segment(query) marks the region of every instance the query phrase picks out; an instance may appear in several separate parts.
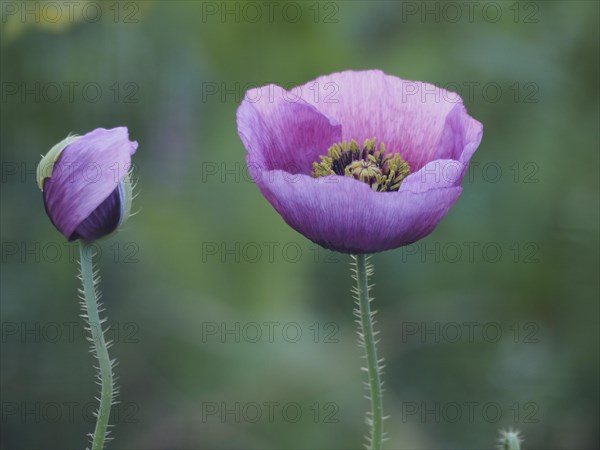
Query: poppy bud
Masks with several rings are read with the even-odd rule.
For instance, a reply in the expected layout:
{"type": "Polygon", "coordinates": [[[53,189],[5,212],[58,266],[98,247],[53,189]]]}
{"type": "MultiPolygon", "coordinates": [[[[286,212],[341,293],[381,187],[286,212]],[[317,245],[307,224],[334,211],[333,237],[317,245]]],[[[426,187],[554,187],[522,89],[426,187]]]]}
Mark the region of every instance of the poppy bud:
{"type": "Polygon", "coordinates": [[[129,141],[128,130],[125,126],[112,129],[96,129],[82,136],[71,135],[54,146],[41,160],[37,169],[37,182],[43,193],[45,209],[55,227],[70,241],[81,239],[90,242],[110,234],[118,228],[129,216],[132,197],[132,188],[130,176],[131,156],[137,150],[138,142],[129,141]]]}

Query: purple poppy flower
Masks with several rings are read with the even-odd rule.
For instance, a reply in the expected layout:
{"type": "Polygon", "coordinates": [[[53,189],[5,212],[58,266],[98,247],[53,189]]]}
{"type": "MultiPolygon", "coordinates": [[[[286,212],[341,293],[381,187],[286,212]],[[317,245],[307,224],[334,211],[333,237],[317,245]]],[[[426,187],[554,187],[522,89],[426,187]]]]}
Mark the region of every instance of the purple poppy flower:
{"type": "Polygon", "coordinates": [[[483,126],[468,115],[460,96],[426,83],[403,80],[376,70],[359,72],[349,71],[323,76],[289,92],[276,85],[270,85],[248,91],[237,112],[238,132],[246,148],[249,171],[264,196],[291,227],[321,246],[345,253],[372,253],[407,245],[430,234],[462,193],[460,184],[468,168],[469,161],[482,139],[483,126]]]}
{"type": "Polygon", "coordinates": [[[125,126],[112,129],[99,128],[82,136],[70,136],[53,147],[43,158],[38,166],[37,173],[38,184],[43,193],[46,212],[57,229],[70,241],[81,238],[86,241],[92,241],[112,233],[129,215],[132,197],[131,193],[132,187],[130,178],[131,158],[138,146],[137,142],[129,140],[128,130],[125,126]]]}

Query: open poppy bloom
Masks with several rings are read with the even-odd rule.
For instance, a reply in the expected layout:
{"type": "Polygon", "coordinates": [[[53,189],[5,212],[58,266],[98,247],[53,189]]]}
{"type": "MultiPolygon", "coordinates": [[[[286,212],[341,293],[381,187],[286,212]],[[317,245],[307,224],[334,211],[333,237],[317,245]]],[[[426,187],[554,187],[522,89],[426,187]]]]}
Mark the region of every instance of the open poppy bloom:
{"type": "Polygon", "coordinates": [[[70,136],[57,144],[44,156],[37,168],[37,178],[38,184],[43,193],[46,212],[55,226],[69,241],[80,239],[91,242],[115,231],[129,216],[132,197],[129,175],[131,167],[131,155],[135,153],[138,143],[130,140],[126,126],[112,129],[96,129],[82,136],[70,136]]]}
{"type": "Polygon", "coordinates": [[[468,168],[469,161],[482,139],[483,126],[467,113],[460,96],[426,83],[403,80],[376,70],[357,72],[349,71],[323,76],[289,92],[276,85],[270,85],[248,91],[237,113],[238,132],[248,152],[247,162],[251,175],[264,196],[290,226],[314,242],[326,248],[347,253],[374,253],[410,244],[430,234],[462,193],[460,184],[468,168]],[[315,90],[327,87],[334,95],[315,95],[315,90]]]}

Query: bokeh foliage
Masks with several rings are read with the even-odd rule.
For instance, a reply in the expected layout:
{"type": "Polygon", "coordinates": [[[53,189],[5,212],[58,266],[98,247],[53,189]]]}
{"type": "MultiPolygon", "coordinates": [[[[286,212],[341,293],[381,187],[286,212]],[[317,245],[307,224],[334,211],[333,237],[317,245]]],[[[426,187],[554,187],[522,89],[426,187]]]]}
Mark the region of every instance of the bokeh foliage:
{"type": "Polygon", "coordinates": [[[389,449],[493,448],[498,427],[519,427],[526,439],[524,448],[598,449],[598,251],[599,45],[598,2],[588,1],[493,2],[504,14],[496,22],[481,14],[487,2],[477,2],[472,21],[463,5],[461,19],[452,21],[449,12],[421,17],[421,8],[439,8],[442,2],[348,1],[299,4],[304,15],[296,23],[281,14],[281,2],[271,22],[265,15],[254,24],[245,15],[207,15],[207,6],[223,8],[223,2],[133,1],[136,22],[124,21],[126,2],[115,5],[121,17],[113,21],[114,2],[103,3],[101,20],[24,21],[3,9],[1,43],[2,272],[0,281],[2,326],[1,379],[3,413],[1,448],[80,448],[93,425],[81,417],[81,405],[93,402],[92,362],[83,339],[63,337],[54,343],[34,329],[50,324],[79,324],[75,253],[47,220],[33,171],[41,155],[70,132],[83,133],[97,127],[127,125],[140,146],[135,159],[140,193],[133,208],[140,211],[118,235],[101,243],[100,266],[109,321],[120,334],[111,352],[117,359],[122,405],[111,449],[278,448],[357,448],[362,441],[365,402],[353,321],[348,257],[319,250],[284,223],[243,172],[245,151],[237,135],[235,113],[245,87],[273,82],[288,86],[305,83],[319,75],[341,70],[378,68],[400,77],[462,88],[468,111],[485,125],[485,134],[460,200],[434,233],[417,245],[375,256],[375,292],[382,341],[380,353],[388,360],[385,375],[389,449]],[[202,405],[208,403],[299,402],[304,416],[296,423],[284,420],[202,419],[202,405]],[[295,344],[282,339],[221,343],[218,337],[203,335],[208,323],[233,326],[268,322],[300,324],[304,337],[295,344]],[[70,82],[99,84],[104,92],[97,102],[86,101],[77,87],[73,102],[63,93],[56,103],[21,92],[26,89],[70,82]],[[447,405],[477,403],[473,420],[405,414],[407,406],[447,405]],[[58,403],[64,416],[55,423],[19,409],[58,403]],[[459,324],[464,334],[466,321],[479,324],[474,341],[451,342],[449,324],[459,324]],[[481,337],[481,328],[496,323],[504,334],[496,343],[481,337]],[[487,403],[500,404],[503,415],[488,421],[480,408],[487,403]],[[336,405],[337,423],[325,423],[322,416],[327,401],[336,405]],[[409,334],[410,326],[434,330],[437,324],[449,334],[409,334]],[[74,421],[65,417],[64,402],[76,402],[74,421]],[[324,342],[327,324],[333,324],[336,342],[324,342]],[[317,403],[322,415],[314,421],[310,406],[317,403]],[[315,341],[311,325],[322,331],[315,341]],[[237,248],[237,256],[220,250],[237,248]],[[495,84],[503,90],[496,100],[495,84]]]}

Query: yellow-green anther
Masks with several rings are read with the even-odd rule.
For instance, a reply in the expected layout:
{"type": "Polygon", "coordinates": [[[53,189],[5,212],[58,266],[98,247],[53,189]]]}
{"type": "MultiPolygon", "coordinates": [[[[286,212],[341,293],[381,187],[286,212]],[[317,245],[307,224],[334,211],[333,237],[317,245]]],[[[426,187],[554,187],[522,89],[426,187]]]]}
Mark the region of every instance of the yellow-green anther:
{"type": "Polygon", "coordinates": [[[316,178],[332,175],[348,176],[370,185],[373,190],[382,192],[387,191],[397,191],[403,181],[410,173],[410,166],[397,153],[391,154],[386,152],[385,144],[381,142],[377,151],[376,138],[365,140],[362,147],[354,140],[334,144],[328,150],[326,156],[320,156],[320,162],[314,162],[312,176],[316,178]]]}
{"type": "Polygon", "coordinates": [[[375,162],[371,161],[358,160],[353,162],[345,168],[345,175],[352,177],[362,182],[369,184],[373,190],[377,191],[379,185],[379,181],[382,177],[381,171],[375,162]]]}

